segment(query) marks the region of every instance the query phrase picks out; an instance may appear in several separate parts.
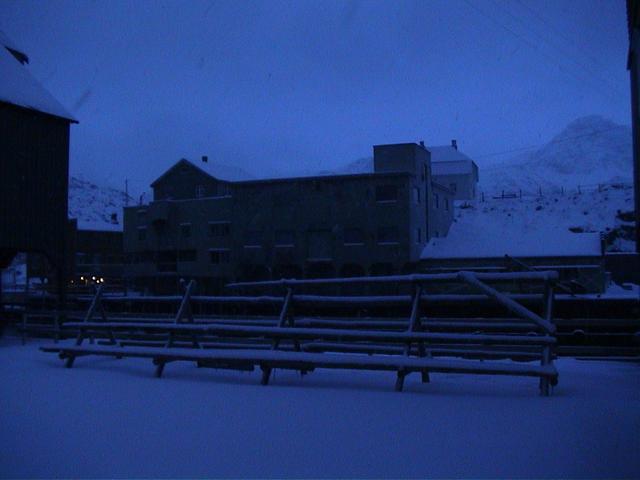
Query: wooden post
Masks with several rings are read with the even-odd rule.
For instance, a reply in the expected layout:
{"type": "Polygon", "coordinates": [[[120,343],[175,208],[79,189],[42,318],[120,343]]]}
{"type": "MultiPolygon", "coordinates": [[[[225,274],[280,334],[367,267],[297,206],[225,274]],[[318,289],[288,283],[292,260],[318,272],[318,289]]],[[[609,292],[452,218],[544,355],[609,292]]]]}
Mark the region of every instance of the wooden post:
{"type": "MultiPolygon", "coordinates": [[[[195,280],[191,280],[187,286],[176,315],[174,319],[174,324],[179,324],[180,322],[185,316],[193,322],[190,303],[190,298],[195,285],[195,280]]],[[[156,365],[155,375],[158,379],[162,376],[166,362],[161,358],[157,358],[153,360],[156,365]]],[[[173,343],[173,332],[170,331],[164,346],[165,350],[171,347],[173,343]]]]}
{"type": "MultiPolygon", "coordinates": [[[[283,302],[279,317],[278,324],[278,328],[285,328],[285,325],[289,317],[289,311],[292,303],[293,291],[293,287],[287,287],[286,293],[283,302]]],[[[272,369],[271,367],[261,366],[262,373],[261,384],[268,385],[272,369]]],[[[271,349],[274,350],[278,349],[280,343],[280,339],[274,339],[272,343],[271,349]]],[[[299,340],[298,342],[297,338],[294,342],[294,347],[298,352],[300,349],[299,340]]],[[[304,373],[301,369],[301,374],[307,373],[305,371],[304,373]]]]}
{"type": "MultiPolygon", "coordinates": [[[[544,305],[543,307],[545,320],[549,323],[553,324],[554,291],[553,282],[549,279],[547,279],[544,286],[545,290],[543,298],[544,305]]],[[[541,364],[543,366],[551,364],[552,360],[552,351],[551,346],[547,345],[543,347],[542,353],[541,364]]],[[[542,396],[548,396],[550,391],[549,385],[550,381],[548,377],[540,377],[540,392],[542,396]]]]}
{"type": "MultiPolygon", "coordinates": [[[[407,328],[407,332],[412,332],[416,331],[418,327],[420,306],[421,295],[422,289],[420,284],[415,285],[412,300],[412,306],[407,328]]],[[[397,372],[397,377],[395,387],[395,391],[402,391],[404,383],[404,379],[408,373],[401,367],[397,372]]],[[[411,346],[411,341],[408,341],[405,346],[405,350],[404,352],[405,356],[410,356],[411,346]]],[[[423,382],[424,380],[424,374],[427,372],[423,372],[423,382]]]]}

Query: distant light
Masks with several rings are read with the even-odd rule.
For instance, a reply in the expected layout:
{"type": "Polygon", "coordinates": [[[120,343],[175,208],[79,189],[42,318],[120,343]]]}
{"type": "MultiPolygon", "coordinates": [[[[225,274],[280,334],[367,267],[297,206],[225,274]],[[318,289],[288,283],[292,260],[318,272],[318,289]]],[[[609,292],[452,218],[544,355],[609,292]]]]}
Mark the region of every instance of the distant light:
{"type": "Polygon", "coordinates": [[[81,276],[80,279],[82,281],[84,281],[85,280],[83,276],[81,276]]]}
{"type": "Polygon", "coordinates": [[[95,281],[96,279],[96,277],[94,276],[92,276],[92,280],[95,281]]]}
{"type": "Polygon", "coordinates": [[[100,280],[101,283],[104,283],[104,278],[101,277],[100,280]]]}

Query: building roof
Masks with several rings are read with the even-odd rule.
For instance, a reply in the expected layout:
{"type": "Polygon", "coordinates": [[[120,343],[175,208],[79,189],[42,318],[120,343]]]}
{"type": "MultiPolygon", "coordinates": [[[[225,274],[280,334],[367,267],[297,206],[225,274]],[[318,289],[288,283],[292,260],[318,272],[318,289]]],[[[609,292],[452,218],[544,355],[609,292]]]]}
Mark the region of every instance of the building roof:
{"type": "Polygon", "coordinates": [[[0,32],[0,101],[13,105],[51,115],[76,123],[78,122],[31,74],[26,66],[19,61],[10,50],[13,50],[23,55],[21,51],[16,49],[15,45],[7,38],[5,34],[0,32]]]}
{"type": "Polygon", "coordinates": [[[465,174],[472,173],[474,161],[455,148],[449,145],[444,146],[430,146],[426,148],[431,153],[432,171],[432,175],[442,175],[465,174]]]}
{"type": "Polygon", "coordinates": [[[601,242],[599,233],[576,233],[555,229],[551,231],[530,231],[524,232],[520,230],[507,228],[497,229],[488,225],[487,228],[478,228],[473,231],[467,231],[454,224],[450,230],[447,237],[431,239],[422,252],[421,259],[461,259],[484,258],[500,258],[506,255],[518,258],[545,257],[584,257],[601,256],[601,242]]]}

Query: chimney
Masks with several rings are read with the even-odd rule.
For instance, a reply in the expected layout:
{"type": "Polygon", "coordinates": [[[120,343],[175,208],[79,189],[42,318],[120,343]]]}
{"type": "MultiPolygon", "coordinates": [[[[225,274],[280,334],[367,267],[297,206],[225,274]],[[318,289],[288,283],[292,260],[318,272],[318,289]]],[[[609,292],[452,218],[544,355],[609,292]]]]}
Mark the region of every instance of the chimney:
{"type": "Polygon", "coordinates": [[[204,163],[208,163],[208,156],[204,155],[202,157],[202,162],[204,163]]]}
{"type": "Polygon", "coordinates": [[[456,139],[452,139],[451,141],[451,145],[456,151],[457,149],[457,141],[456,139]]]}
{"type": "Polygon", "coordinates": [[[419,143],[422,148],[425,148],[425,145],[423,140],[422,139],[419,143]]]}

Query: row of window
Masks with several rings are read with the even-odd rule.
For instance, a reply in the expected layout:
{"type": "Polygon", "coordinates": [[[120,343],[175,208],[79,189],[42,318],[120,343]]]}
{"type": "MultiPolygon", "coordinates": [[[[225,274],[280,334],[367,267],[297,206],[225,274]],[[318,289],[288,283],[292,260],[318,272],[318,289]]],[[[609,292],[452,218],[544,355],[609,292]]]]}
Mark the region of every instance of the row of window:
{"type": "MultiPolygon", "coordinates": [[[[275,246],[280,247],[293,247],[296,242],[296,235],[294,230],[275,230],[275,246]]],[[[395,243],[399,242],[399,233],[397,227],[380,227],[377,231],[377,235],[378,243],[395,243]]],[[[346,228],[344,231],[344,244],[348,245],[365,244],[365,234],[363,230],[358,228],[346,228]]],[[[264,243],[264,231],[252,230],[254,231],[246,231],[244,237],[244,247],[261,247],[264,243]]],[[[227,221],[218,223],[210,223],[210,236],[217,237],[229,236],[230,230],[230,225],[227,221]]],[[[180,224],[180,234],[182,238],[187,238],[191,237],[191,224],[180,224]]],[[[146,241],[147,227],[138,227],[138,241],[146,241]]],[[[310,236],[329,232],[310,232],[310,236]]]]}

